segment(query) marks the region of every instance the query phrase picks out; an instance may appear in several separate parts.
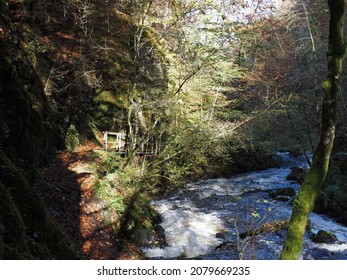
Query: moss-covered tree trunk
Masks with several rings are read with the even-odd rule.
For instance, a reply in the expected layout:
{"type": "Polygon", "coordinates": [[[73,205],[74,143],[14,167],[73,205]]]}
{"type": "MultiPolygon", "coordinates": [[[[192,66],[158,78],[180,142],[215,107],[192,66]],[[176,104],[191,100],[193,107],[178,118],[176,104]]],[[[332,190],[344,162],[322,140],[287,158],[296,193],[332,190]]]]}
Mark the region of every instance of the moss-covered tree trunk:
{"type": "Polygon", "coordinates": [[[328,71],[326,79],[323,83],[324,97],[323,101],[320,140],[313,158],[313,163],[295,199],[291,217],[288,228],[286,239],[281,254],[280,259],[299,259],[302,250],[303,238],[309,215],[312,209],[326,176],[328,168],[330,155],[332,150],[337,120],[337,108],[338,96],[340,91],[339,80],[342,69],[342,64],[346,54],[346,45],[343,38],[344,26],[345,0],[328,0],[329,10],[330,10],[329,43],[327,57],[328,67],[328,71]]]}

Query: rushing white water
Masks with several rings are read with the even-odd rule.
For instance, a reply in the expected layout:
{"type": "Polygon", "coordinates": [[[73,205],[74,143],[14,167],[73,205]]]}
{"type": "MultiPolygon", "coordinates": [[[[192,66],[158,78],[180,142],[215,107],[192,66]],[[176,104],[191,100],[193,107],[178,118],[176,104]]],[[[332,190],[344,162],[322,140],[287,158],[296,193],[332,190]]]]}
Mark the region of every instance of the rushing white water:
{"type": "Polygon", "coordinates": [[[222,220],[218,218],[216,213],[203,213],[194,208],[194,206],[176,201],[170,203],[163,201],[155,206],[160,214],[161,213],[163,220],[162,226],[165,230],[166,241],[169,246],[162,248],[149,249],[146,253],[147,257],[157,257],[174,258],[180,256],[191,258],[209,253],[211,250],[221,243],[220,239],[216,238],[216,234],[224,228],[222,220]]]}
{"type": "MultiPolygon", "coordinates": [[[[284,240],[284,233],[272,233],[257,236],[251,239],[240,240],[237,233],[257,227],[264,222],[289,219],[291,211],[291,206],[288,201],[282,201],[272,200],[269,196],[269,191],[291,187],[298,190],[298,185],[285,179],[290,171],[289,167],[292,163],[304,167],[305,163],[302,158],[294,158],[287,154],[281,156],[289,163],[281,168],[274,168],[262,171],[251,172],[227,178],[210,179],[188,184],[167,198],[152,203],[155,208],[162,217],[161,225],[164,230],[167,246],[162,248],[143,248],[147,258],[162,258],[166,259],[177,258],[227,259],[240,258],[275,259],[279,256],[284,240]],[[216,249],[226,244],[230,244],[222,249],[216,249]]],[[[335,244],[317,244],[312,242],[308,236],[305,237],[302,258],[307,259],[328,259],[332,258],[343,259],[347,258],[347,228],[338,224],[331,219],[327,217],[313,213],[310,218],[313,233],[323,230],[333,232],[340,242],[335,244]]]]}

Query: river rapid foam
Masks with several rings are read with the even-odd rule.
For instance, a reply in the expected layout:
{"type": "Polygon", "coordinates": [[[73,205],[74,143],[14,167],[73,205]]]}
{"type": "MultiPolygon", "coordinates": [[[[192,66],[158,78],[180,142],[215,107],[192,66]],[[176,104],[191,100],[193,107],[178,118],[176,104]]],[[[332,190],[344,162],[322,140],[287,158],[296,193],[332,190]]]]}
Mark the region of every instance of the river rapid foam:
{"type": "MultiPolygon", "coordinates": [[[[295,157],[286,153],[278,155],[283,161],[281,168],[274,168],[241,174],[228,178],[209,179],[188,184],[163,199],[152,202],[153,206],[163,219],[161,225],[164,230],[167,246],[143,248],[144,253],[148,258],[161,259],[174,259],[178,258],[197,259],[278,259],[285,237],[285,231],[271,232],[241,239],[239,233],[258,228],[263,224],[275,221],[288,220],[291,213],[291,207],[290,200],[277,200],[269,197],[269,192],[286,188],[293,188],[296,192],[299,187],[297,183],[285,179],[292,165],[307,167],[307,163],[303,157],[295,157]]],[[[306,234],[304,241],[304,247],[302,255],[302,259],[347,259],[347,228],[338,224],[332,219],[312,212],[310,220],[312,230],[311,235],[321,230],[333,232],[337,237],[339,242],[335,244],[320,244],[312,242],[310,234],[306,234]]]]}

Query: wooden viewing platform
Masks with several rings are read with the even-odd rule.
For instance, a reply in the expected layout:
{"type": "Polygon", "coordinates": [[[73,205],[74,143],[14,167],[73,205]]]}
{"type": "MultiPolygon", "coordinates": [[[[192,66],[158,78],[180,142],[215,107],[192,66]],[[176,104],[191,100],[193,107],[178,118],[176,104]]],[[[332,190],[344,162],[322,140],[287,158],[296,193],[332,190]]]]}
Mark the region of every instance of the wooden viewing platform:
{"type": "MultiPolygon", "coordinates": [[[[110,149],[115,150],[118,154],[122,155],[126,155],[130,152],[129,151],[126,147],[125,134],[120,132],[116,132],[104,131],[103,134],[103,147],[106,151],[110,149]],[[110,136],[114,139],[109,139],[111,138],[108,136],[110,136]]],[[[140,148],[134,153],[137,155],[152,155],[156,154],[156,150],[153,141],[152,141],[149,148],[149,145],[142,144],[140,148]]],[[[136,150],[135,148],[134,146],[134,150],[136,150]]]]}

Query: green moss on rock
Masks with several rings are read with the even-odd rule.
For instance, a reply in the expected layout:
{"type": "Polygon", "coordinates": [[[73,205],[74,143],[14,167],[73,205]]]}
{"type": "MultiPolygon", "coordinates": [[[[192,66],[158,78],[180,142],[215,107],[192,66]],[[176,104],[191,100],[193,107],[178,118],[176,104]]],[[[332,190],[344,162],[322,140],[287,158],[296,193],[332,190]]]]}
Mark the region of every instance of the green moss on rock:
{"type": "Polygon", "coordinates": [[[313,238],[313,242],[318,243],[326,243],[331,244],[337,242],[338,240],[335,234],[334,233],[322,230],[319,230],[315,236],[313,238]]]}

